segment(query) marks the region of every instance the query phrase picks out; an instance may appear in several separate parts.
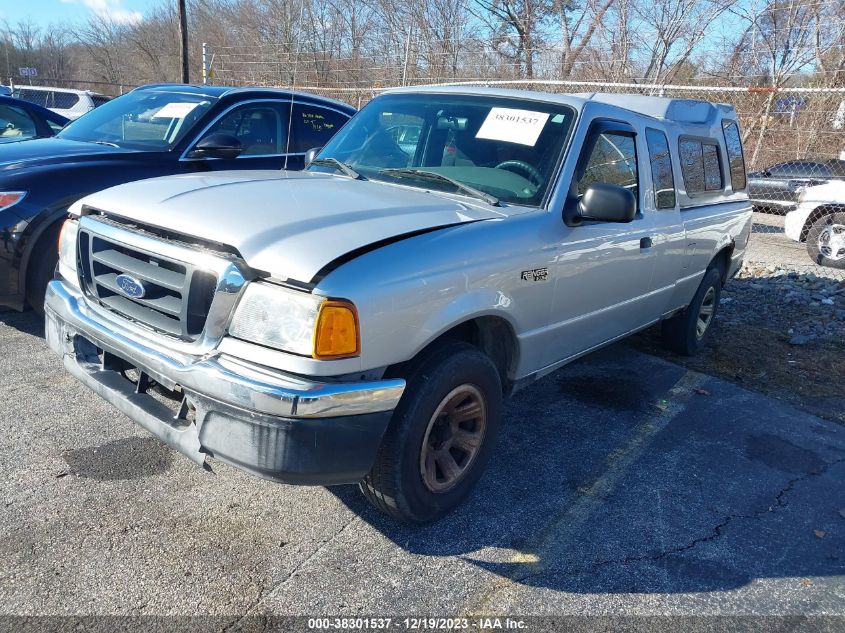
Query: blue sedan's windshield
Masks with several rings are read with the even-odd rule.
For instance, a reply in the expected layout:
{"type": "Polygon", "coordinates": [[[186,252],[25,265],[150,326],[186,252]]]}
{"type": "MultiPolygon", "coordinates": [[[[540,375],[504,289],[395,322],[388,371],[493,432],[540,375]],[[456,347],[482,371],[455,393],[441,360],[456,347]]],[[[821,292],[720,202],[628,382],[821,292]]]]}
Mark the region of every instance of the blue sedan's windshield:
{"type": "Polygon", "coordinates": [[[175,91],[137,90],[112,100],[89,112],[64,128],[57,136],[61,138],[80,141],[108,143],[127,148],[159,151],[168,150],[181,140],[194,124],[215,102],[216,98],[205,95],[182,93],[175,91]]]}
{"type": "Polygon", "coordinates": [[[318,159],[337,159],[365,178],[455,193],[468,194],[493,202],[499,201],[535,206],[541,203],[553,179],[575,116],[574,110],[566,105],[534,100],[486,95],[469,95],[429,93],[413,94],[387,94],[374,99],[351,120],[323,149],[311,169],[328,172],[336,171],[329,161],[318,159]]]}

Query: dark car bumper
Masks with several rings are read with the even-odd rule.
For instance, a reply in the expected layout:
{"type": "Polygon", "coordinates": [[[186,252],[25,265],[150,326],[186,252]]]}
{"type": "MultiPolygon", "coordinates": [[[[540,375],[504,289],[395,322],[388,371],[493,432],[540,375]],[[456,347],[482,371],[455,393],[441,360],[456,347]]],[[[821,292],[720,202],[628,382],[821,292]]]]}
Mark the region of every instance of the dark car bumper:
{"type": "Polygon", "coordinates": [[[198,464],[205,466],[209,456],[266,478],[286,483],[325,485],[357,482],[370,470],[383,435],[404,388],[404,380],[389,380],[361,383],[303,383],[302,379],[276,372],[236,373],[231,366],[209,357],[186,364],[183,358],[167,358],[139,342],[128,339],[93,319],[78,291],[57,280],[48,287],[46,306],[46,335],[49,346],[62,357],[65,369],[145,429],[198,464]],[[181,401],[170,402],[148,389],[148,381],[166,381],[172,378],[170,393],[179,393],[181,401]],[[129,367],[137,370],[139,379],[134,383],[123,376],[129,367]]]}

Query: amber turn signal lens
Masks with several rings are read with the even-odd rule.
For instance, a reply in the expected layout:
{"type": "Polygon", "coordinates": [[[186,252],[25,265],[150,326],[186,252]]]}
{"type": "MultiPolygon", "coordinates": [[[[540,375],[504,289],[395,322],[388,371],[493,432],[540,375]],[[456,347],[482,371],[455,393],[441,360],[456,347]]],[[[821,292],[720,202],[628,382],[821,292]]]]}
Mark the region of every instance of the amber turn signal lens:
{"type": "Polygon", "coordinates": [[[358,329],[357,313],[353,304],[344,301],[328,300],[321,304],[315,329],[313,357],[319,359],[332,359],[356,356],[360,353],[360,341],[358,329]]]}
{"type": "Polygon", "coordinates": [[[17,203],[26,196],[26,192],[2,192],[0,195],[0,210],[4,209],[13,205],[17,203]]]}

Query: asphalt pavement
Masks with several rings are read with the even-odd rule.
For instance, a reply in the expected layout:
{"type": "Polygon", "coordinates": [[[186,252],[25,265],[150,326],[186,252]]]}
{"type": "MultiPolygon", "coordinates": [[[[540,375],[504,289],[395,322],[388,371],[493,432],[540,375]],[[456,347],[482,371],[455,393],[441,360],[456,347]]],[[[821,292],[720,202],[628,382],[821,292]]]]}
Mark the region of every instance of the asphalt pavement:
{"type": "MultiPolygon", "coordinates": [[[[159,443],[67,375],[45,345],[34,314],[0,313],[0,415],[5,433],[0,446],[2,513],[0,524],[0,615],[216,615],[216,630],[232,629],[263,615],[736,615],[845,615],[845,428],[761,395],[617,345],[579,361],[518,394],[509,403],[494,458],[476,493],[455,514],[422,529],[396,525],[369,507],[354,486],[331,488],[290,487],[260,480],[218,463],[209,474],[159,443]]],[[[841,630],[843,619],[821,628],[841,630]]]]}

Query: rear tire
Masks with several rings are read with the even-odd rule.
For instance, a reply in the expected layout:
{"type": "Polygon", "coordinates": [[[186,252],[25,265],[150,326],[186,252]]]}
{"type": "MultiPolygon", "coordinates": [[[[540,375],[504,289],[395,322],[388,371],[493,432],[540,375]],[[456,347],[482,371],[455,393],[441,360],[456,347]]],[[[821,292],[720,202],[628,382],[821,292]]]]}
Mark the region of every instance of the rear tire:
{"type": "Polygon", "coordinates": [[[457,506],[472,490],[481,476],[492,453],[501,417],[502,391],[499,372],[489,357],[471,345],[458,343],[433,350],[415,363],[406,375],[407,385],[379,449],[373,468],[360,485],[362,493],[377,508],[398,521],[421,524],[439,519],[457,506]]]}
{"type": "Polygon", "coordinates": [[[663,322],[662,331],[664,339],[672,351],[685,356],[694,356],[702,350],[711,336],[720,299],[722,283],[722,275],[719,268],[709,268],[706,273],[690,305],[682,312],[663,322]]]}
{"type": "Polygon", "coordinates": [[[46,229],[34,246],[30,255],[25,291],[27,302],[39,315],[44,316],[44,304],[46,291],[48,283],[55,277],[55,273],[58,262],[58,240],[62,224],[56,223],[46,229]]]}
{"type": "Polygon", "coordinates": [[[816,221],[807,232],[806,243],[808,255],[818,265],[839,269],[845,269],[845,213],[827,214],[816,221]]]}

